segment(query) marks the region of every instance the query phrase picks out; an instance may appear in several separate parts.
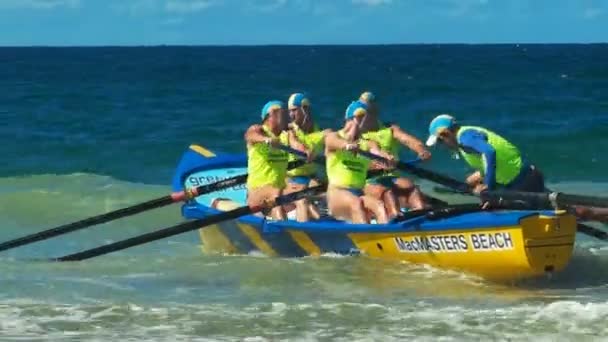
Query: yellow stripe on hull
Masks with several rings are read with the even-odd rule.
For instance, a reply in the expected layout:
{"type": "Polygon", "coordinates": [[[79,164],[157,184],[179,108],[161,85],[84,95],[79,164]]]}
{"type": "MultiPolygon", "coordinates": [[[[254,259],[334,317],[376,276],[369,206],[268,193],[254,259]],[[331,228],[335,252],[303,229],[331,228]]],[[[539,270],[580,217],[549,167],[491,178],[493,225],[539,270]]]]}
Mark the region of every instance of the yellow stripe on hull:
{"type": "Polygon", "coordinates": [[[278,256],[278,254],[264,238],[260,234],[256,228],[248,224],[238,223],[237,224],[238,227],[261,252],[269,256],[278,256]]]}
{"type": "Polygon", "coordinates": [[[202,242],[201,246],[203,253],[221,253],[234,254],[239,253],[238,249],[236,248],[221,230],[219,226],[214,224],[199,230],[199,234],[202,242]]]}
{"type": "Polygon", "coordinates": [[[190,149],[208,158],[215,157],[216,155],[216,154],[209,150],[199,145],[194,145],[194,144],[189,146],[190,149]]]}
{"type": "MultiPolygon", "coordinates": [[[[543,275],[548,272],[556,272],[565,268],[571,258],[575,240],[576,228],[576,220],[574,216],[559,212],[556,216],[532,215],[521,219],[518,225],[470,229],[412,230],[391,233],[359,232],[344,235],[346,241],[350,241],[361,253],[373,258],[424,264],[442,268],[462,271],[480,276],[490,280],[509,281],[543,275]]],[[[262,233],[260,229],[248,224],[232,222],[228,223],[235,225],[256,249],[269,256],[282,256],[277,250],[286,248],[278,245],[275,238],[272,244],[266,240],[273,234],[285,234],[308,255],[317,255],[331,251],[321,248],[323,233],[311,233],[291,228],[278,233],[262,233]]],[[[236,243],[228,241],[227,234],[223,234],[218,227],[200,229],[203,245],[209,245],[228,253],[233,250],[236,243]]]]}
{"type": "Polygon", "coordinates": [[[304,232],[293,230],[288,230],[288,232],[291,236],[294,242],[295,242],[305,251],[311,256],[317,256],[321,254],[320,248],[312,241],[308,235],[304,232]]]}

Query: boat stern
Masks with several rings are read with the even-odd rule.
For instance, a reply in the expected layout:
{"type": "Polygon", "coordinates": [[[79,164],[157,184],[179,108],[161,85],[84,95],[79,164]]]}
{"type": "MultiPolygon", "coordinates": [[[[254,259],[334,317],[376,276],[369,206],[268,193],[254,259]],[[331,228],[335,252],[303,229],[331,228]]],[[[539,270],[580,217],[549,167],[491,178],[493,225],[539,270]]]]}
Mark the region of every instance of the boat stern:
{"type": "Polygon", "coordinates": [[[522,227],[522,237],[529,266],[530,272],[534,274],[540,274],[557,272],[563,270],[567,265],[572,256],[575,240],[577,222],[574,216],[563,211],[557,211],[523,218],[520,223],[522,227]]]}

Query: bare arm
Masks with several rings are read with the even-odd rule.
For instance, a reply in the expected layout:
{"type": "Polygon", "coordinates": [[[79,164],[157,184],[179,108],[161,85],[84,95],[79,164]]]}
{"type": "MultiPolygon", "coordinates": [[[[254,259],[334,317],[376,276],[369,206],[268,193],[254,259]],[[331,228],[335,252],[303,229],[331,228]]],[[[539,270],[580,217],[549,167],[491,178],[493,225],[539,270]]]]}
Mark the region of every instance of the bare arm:
{"type": "Polygon", "coordinates": [[[288,130],[288,142],[290,147],[294,149],[298,150],[302,152],[307,152],[307,148],[304,143],[301,142],[293,130],[288,130]]]}
{"type": "Polygon", "coordinates": [[[261,125],[252,125],[246,132],[244,136],[245,140],[248,144],[265,143],[270,139],[264,132],[261,125]]]}
{"type": "Polygon", "coordinates": [[[349,145],[356,145],[354,144],[350,144],[345,140],[338,136],[339,135],[335,132],[331,131],[327,130],[329,131],[325,134],[325,145],[328,152],[334,152],[338,150],[344,150],[349,145]]]}
{"type": "Polygon", "coordinates": [[[379,145],[374,141],[367,141],[369,148],[370,153],[374,154],[389,160],[394,160],[394,156],[391,154],[381,150],[379,145]]]}
{"type": "Polygon", "coordinates": [[[391,128],[393,133],[393,137],[399,141],[399,142],[413,151],[419,156],[423,159],[429,159],[431,153],[425,148],[424,144],[420,140],[404,131],[397,125],[392,125],[391,128]],[[423,156],[427,156],[426,158],[423,156]]]}

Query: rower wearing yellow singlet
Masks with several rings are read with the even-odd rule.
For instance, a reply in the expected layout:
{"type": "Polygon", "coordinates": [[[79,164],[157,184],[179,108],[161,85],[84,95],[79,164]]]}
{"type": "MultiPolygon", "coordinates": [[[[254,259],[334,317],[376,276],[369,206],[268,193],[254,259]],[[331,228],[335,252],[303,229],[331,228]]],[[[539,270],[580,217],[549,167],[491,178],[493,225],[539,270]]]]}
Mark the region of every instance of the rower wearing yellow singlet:
{"type": "MultiPolygon", "coordinates": [[[[297,150],[300,145],[295,140],[290,144],[286,131],[288,119],[283,102],[279,101],[269,101],[263,108],[261,114],[262,123],[250,126],[244,135],[247,146],[248,165],[247,194],[247,205],[252,206],[261,205],[268,201],[272,201],[278,196],[282,195],[286,186],[285,182],[288,162],[288,153],[275,147],[282,145],[289,145],[297,150]]],[[[286,219],[285,211],[280,205],[271,209],[271,217],[276,220],[282,220],[286,219]]]]}
{"type": "Polygon", "coordinates": [[[363,191],[371,160],[356,153],[361,150],[376,154],[392,161],[394,156],[381,150],[376,142],[366,140],[361,137],[360,125],[367,114],[367,105],[358,101],[350,103],[346,111],[344,127],[340,131],[327,133],[325,139],[326,169],[328,180],[327,198],[329,211],[334,217],[357,223],[370,223],[365,210],[371,211],[375,216],[378,223],[388,223],[388,218],[383,201],[364,194],[363,191]]]}
{"type": "MultiPolygon", "coordinates": [[[[397,125],[393,124],[385,125],[379,119],[379,110],[375,95],[370,92],[365,92],[361,94],[359,101],[367,104],[369,109],[367,118],[362,125],[363,138],[377,142],[382,150],[390,153],[397,158],[398,158],[401,145],[405,146],[417,154],[420,159],[427,160],[432,156],[425,147],[422,141],[404,131],[397,125]]],[[[386,203],[389,216],[394,216],[398,214],[401,208],[407,208],[415,210],[422,209],[427,206],[421,192],[410,179],[403,177],[398,171],[395,170],[386,172],[380,176],[368,179],[365,189],[365,193],[375,198],[381,199],[386,203]],[[397,200],[392,196],[396,196],[397,200]]]]}
{"type": "MultiPolygon", "coordinates": [[[[288,108],[291,120],[289,127],[288,134],[289,140],[304,144],[300,149],[305,149],[316,155],[322,154],[323,150],[323,142],[326,131],[320,129],[314,121],[312,114],[311,102],[308,97],[301,93],[294,93],[289,97],[288,104],[288,108]]],[[[324,178],[322,166],[312,162],[287,172],[287,187],[285,193],[289,193],[303,190],[309,186],[319,184],[319,179],[324,178]]],[[[295,202],[296,208],[296,217],[298,221],[303,222],[308,221],[311,217],[318,220],[320,216],[318,209],[311,203],[305,206],[305,201],[300,200],[295,202]]],[[[295,160],[299,158],[294,155],[289,155],[289,161],[295,160]]]]}

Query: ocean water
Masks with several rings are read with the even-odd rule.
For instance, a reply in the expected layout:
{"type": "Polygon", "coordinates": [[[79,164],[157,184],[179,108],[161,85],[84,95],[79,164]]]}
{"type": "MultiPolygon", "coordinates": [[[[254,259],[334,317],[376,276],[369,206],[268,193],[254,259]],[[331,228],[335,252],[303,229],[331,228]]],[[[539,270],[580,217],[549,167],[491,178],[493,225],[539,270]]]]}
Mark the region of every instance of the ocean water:
{"type": "MultiPolygon", "coordinates": [[[[257,121],[262,104],[273,98],[286,100],[291,92],[307,91],[312,98],[314,115],[324,127],[338,128],[346,106],[364,90],[373,90],[380,99],[383,119],[394,122],[424,140],[429,122],[438,113],[451,113],[464,123],[486,126],[510,138],[544,173],[551,187],[568,192],[605,195],[608,189],[608,45],[420,45],[416,46],[191,47],[79,48],[0,48],[0,154],[4,161],[0,170],[0,241],[145,201],[169,193],[172,173],[182,153],[192,143],[230,152],[244,151],[242,135],[247,126],[257,121]]],[[[608,329],[608,244],[578,235],[575,255],[566,271],[555,276],[519,284],[496,284],[465,274],[416,265],[387,263],[360,257],[324,256],[320,258],[283,259],[258,256],[202,256],[196,233],[189,233],[79,263],[53,263],[27,260],[63,255],[181,222],[179,207],[175,205],[0,253],[0,340],[140,340],[163,341],[220,340],[274,341],[279,340],[588,340],[605,339],[608,329]]],[[[425,167],[458,177],[465,175],[466,168],[439,148],[425,167]]],[[[436,195],[454,202],[467,200],[455,195],[436,195]]],[[[432,193],[433,184],[422,182],[423,189],[432,193]]]]}

